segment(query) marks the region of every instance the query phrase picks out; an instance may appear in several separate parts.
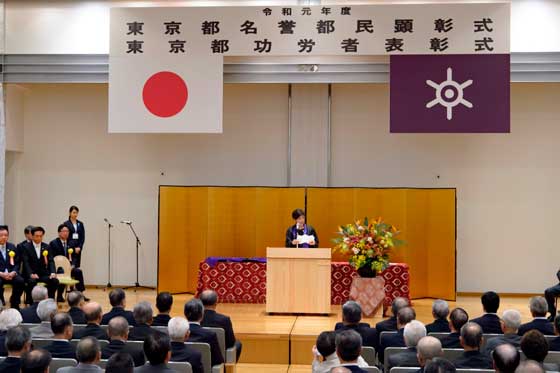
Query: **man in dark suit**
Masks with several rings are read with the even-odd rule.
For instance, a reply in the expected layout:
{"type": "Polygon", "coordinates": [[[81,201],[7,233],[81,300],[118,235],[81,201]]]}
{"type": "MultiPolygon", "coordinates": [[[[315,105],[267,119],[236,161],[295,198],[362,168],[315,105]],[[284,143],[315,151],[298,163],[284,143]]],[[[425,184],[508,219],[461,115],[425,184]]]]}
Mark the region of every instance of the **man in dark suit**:
{"type": "Polygon", "coordinates": [[[492,352],[493,366],[496,372],[515,372],[520,362],[520,354],[517,348],[507,343],[497,346],[492,352]]]}
{"type": "Polygon", "coordinates": [[[51,322],[51,327],[54,334],[54,339],[58,339],[45,346],[44,349],[50,352],[53,358],[65,358],[76,359],[76,351],[73,345],[71,345],[69,340],[72,338],[73,330],[73,325],[71,317],[66,313],[56,313],[51,322]]]}
{"type": "Polygon", "coordinates": [[[559,368],[557,364],[551,363],[543,363],[547,355],[548,355],[549,345],[545,337],[540,331],[536,330],[531,330],[524,334],[522,338],[520,346],[522,351],[528,360],[533,360],[540,364],[546,371],[558,371],[559,368]]]}
{"type": "Polygon", "coordinates": [[[109,359],[114,354],[119,352],[131,354],[135,367],[141,366],[145,364],[145,356],[141,346],[134,345],[125,343],[128,339],[129,329],[129,325],[125,318],[120,316],[118,316],[110,320],[108,327],[108,334],[110,342],[102,351],[102,359],[109,359]]]}
{"type": "Polygon", "coordinates": [[[85,337],[79,341],[76,350],[76,356],[78,363],[78,365],[74,367],[68,366],[58,369],[56,373],[77,373],[81,372],[88,373],[92,373],[97,372],[101,373],[105,372],[99,367],[100,355],[101,357],[99,343],[95,337],[85,337]]]}
{"type": "Polygon", "coordinates": [[[218,342],[217,336],[215,332],[204,328],[200,325],[204,315],[204,307],[202,303],[199,299],[193,298],[184,305],[184,314],[189,322],[190,335],[189,340],[191,342],[201,342],[210,344],[212,366],[219,365],[225,362],[218,342]]]}
{"type": "Polygon", "coordinates": [[[484,334],[501,334],[501,326],[499,317],[497,313],[500,303],[500,298],[498,294],[492,291],[484,293],[481,297],[481,302],[483,307],[484,313],[481,317],[470,320],[480,325],[482,329],[484,334]]]}
{"type": "Polygon", "coordinates": [[[152,326],[167,326],[170,319],[171,319],[169,314],[171,310],[173,302],[173,296],[168,292],[160,292],[156,298],[156,307],[158,310],[158,315],[153,319],[152,326]]]}
{"type": "Polygon", "coordinates": [[[559,282],[555,285],[546,289],[545,292],[545,296],[548,306],[548,311],[550,314],[549,321],[553,322],[557,314],[556,303],[556,299],[560,294],[560,268],[556,275],[559,282]]]}
{"type": "Polygon", "coordinates": [[[20,273],[21,255],[17,249],[12,243],[8,242],[9,234],[8,226],[4,225],[0,225],[0,298],[3,304],[5,305],[3,285],[7,284],[12,286],[12,294],[10,298],[10,302],[11,308],[18,309],[21,300],[21,296],[24,290],[25,284],[24,280],[20,273]]]}
{"type": "Polygon", "coordinates": [[[35,286],[32,290],[31,294],[31,298],[27,298],[33,300],[33,304],[25,308],[20,310],[23,319],[22,323],[33,323],[38,324],[42,322],[37,314],[37,309],[39,302],[48,298],[48,292],[46,287],[40,286],[35,286]]]}
{"type": "Polygon", "coordinates": [[[440,340],[431,336],[427,336],[420,339],[417,345],[417,357],[418,363],[421,368],[418,372],[423,373],[426,365],[430,363],[434,359],[439,358],[443,356],[443,351],[442,346],[440,340]]]}
{"type": "Polygon", "coordinates": [[[502,315],[501,324],[503,333],[505,334],[493,338],[487,339],[485,345],[483,353],[491,357],[491,352],[498,346],[504,344],[509,344],[517,348],[520,346],[521,337],[518,335],[518,331],[521,324],[521,315],[519,311],[511,309],[513,310],[505,310],[502,315]]]}
{"type": "Polygon", "coordinates": [[[128,338],[129,340],[144,341],[148,335],[153,334],[154,330],[150,326],[152,322],[153,318],[152,308],[149,302],[145,301],[141,301],[134,306],[133,310],[133,314],[136,324],[129,333],[128,338]]]}
{"type": "Polygon", "coordinates": [[[461,337],[460,335],[461,344],[464,350],[463,355],[454,362],[457,369],[492,369],[493,365],[492,360],[487,355],[480,353],[480,348],[482,344],[483,336],[482,328],[479,324],[472,322],[467,322],[461,329],[461,337]]]}
{"type": "Polygon", "coordinates": [[[125,310],[126,304],[126,295],[123,289],[117,288],[112,290],[109,294],[110,303],[112,307],[111,311],[105,314],[102,319],[101,324],[104,325],[108,325],[109,322],[113,317],[120,316],[124,317],[131,326],[136,325],[132,312],[125,310]]]}
{"type": "Polygon", "coordinates": [[[342,366],[348,369],[352,372],[361,373],[365,373],[366,371],[360,368],[358,364],[358,359],[361,353],[362,346],[361,337],[355,330],[346,330],[336,334],[336,353],[342,366]]]}
{"type": "Polygon", "coordinates": [[[447,318],[449,314],[449,308],[448,303],[444,300],[438,299],[433,302],[432,309],[432,314],[434,318],[434,322],[430,324],[426,325],[427,333],[443,333],[450,332],[449,322],[448,322],[447,318]]]}
{"type": "Polygon", "coordinates": [[[554,328],[555,334],[557,337],[550,341],[549,342],[549,351],[560,351],[560,318],[558,315],[554,320],[554,328]]]}
{"type": "Polygon", "coordinates": [[[419,366],[417,346],[419,341],[426,336],[426,329],[423,323],[416,320],[411,320],[404,328],[404,339],[407,350],[393,355],[388,358],[388,367],[385,367],[389,373],[392,367],[415,367],[419,366]]]}
{"type": "Polygon", "coordinates": [[[347,301],[342,307],[342,323],[337,323],[335,327],[335,332],[340,332],[346,330],[353,330],[362,336],[362,345],[367,346],[374,347],[377,352],[379,338],[376,329],[370,328],[368,324],[361,323],[362,310],[360,305],[354,301],[347,301]]]}
{"type": "Polygon", "coordinates": [[[31,289],[39,282],[45,283],[48,290],[49,298],[54,299],[59,282],[56,276],[56,271],[51,250],[47,244],[42,242],[45,231],[42,227],[34,227],[31,232],[32,234],[32,242],[24,244],[23,261],[24,270],[28,286],[27,291],[28,300],[31,296],[31,289]]]}
{"type": "Polygon", "coordinates": [[[518,332],[519,336],[523,336],[526,332],[533,329],[538,330],[545,335],[554,335],[554,329],[552,323],[550,323],[546,317],[547,311],[547,303],[544,297],[541,296],[531,297],[529,307],[531,313],[534,319],[530,322],[521,325],[518,332]]]}
{"type": "Polygon", "coordinates": [[[387,347],[405,347],[404,334],[404,327],[410,322],[416,318],[416,314],[413,308],[405,307],[400,309],[397,315],[397,333],[382,336],[380,340],[380,345],[378,353],[379,359],[382,363],[384,360],[384,352],[387,347]]]}
{"type": "Polygon", "coordinates": [[[49,352],[43,349],[33,349],[27,353],[22,355],[21,369],[22,373],[31,372],[49,372],[49,366],[52,360],[52,358],[49,352]]]}
{"type": "Polygon", "coordinates": [[[130,354],[122,352],[117,352],[110,357],[107,362],[105,370],[106,373],[134,373],[134,363],[133,359],[130,354]]]}
{"type": "Polygon", "coordinates": [[[175,317],[170,320],[168,327],[168,330],[171,341],[171,361],[182,362],[188,362],[192,365],[193,373],[204,373],[203,366],[201,360],[201,354],[197,351],[185,344],[189,337],[189,325],[188,321],[181,317],[175,317]]]}
{"type": "Polygon", "coordinates": [[[74,324],[82,325],[86,324],[85,315],[82,309],[84,302],[84,298],[81,292],[77,291],[73,291],[68,294],[67,299],[69,307],[68,313],[71,317],[74,324]]]}
{"type": "MultiPolygon", "coordinates": [[[[74,248],[69,245],[68,236],[69,238],[69,230],[67,226],[61,223],[58,227],[58,237],[50,242],[49,246],[53,254],[53,257],[58,256],[63,256],[69,259],[70,263],[72,266],[71,273],[65,275],[77,280],[76,289],[82,293],[85,289],[82,269],[75,267],[75,259],[74,248]]],[[[64,302],[63,292],[64,293],[65,286],[61,285],[58,289],[58,295],[57,302],[64,302]]],[[[63,273],[62,269],[57,269],[57,273],[63,273]]]]}
{"type": "Polygon", "coordinates": [[[25,328],[21,326],[17,326],[8,330],[6,337],[5,345],[8,351],[8,356],[0,365],[0,372],[7,373],[19,373],[21,366],[21,356],[31,350],[31,336],[29,331],[25,328]]]}
{"type": "Polygon", "coordinates": [[[204,316],[201,325],[204,327],[215,327],[224,329],[225,333],[225,337],[226,349],[234,347],[236,348],[236,362],[238,361],[242,350],[242,345],[240,341],[236,340],[231,320],[228,316],[216,312],[216,308],[218,300],[218,297],[216,292],[212,290],[206,290],[201,293],[200,298],[204,306],[204,316]]]}
{"type": "Polygon", "coordinates": [[[442,348],[461,348],[460,339],[460,331],[463,325],[467,323],[469,319],[467,312],[461,308],[455,308],[450,315],[450,320],[449,324],[451,332],[448,336],[441,338],[442,348]]]}
{"type": "Polygon", "coordinates": [[[108,337],[106,333],[100,326],[102,315],[102,308],[99,303],[94,302],[90,302],[85,304],[83,308],[84,313],[87,324],[85,328],[76,331],[73,336],[73,339],[81,339],[85,337],[92,336],[100,340],[108,340],[108,337]]]}
{"type": "Polygon", "coordinates": [[[174,370],[169,368],[167,364],[169,361],[171,354],[171,344],[169,336],[156,330],[154,333],[149,335],[144,342],[144,352],[150,364],[146,364],[140,367],[135,368],[135,372],[144,373],[174,372],[174,370]]]}
{"type": "Polygon", "coordinates": [[[25,240],[17,244],[16,248],[18,252],[18,254],[22,255],[24,246],[27,243],[31,243],[32,239],[31,231],[33,228],[33,226],[29,225],[26,228],[25,226],[24,232],[25,240]]]}
{"type": "Polygon", "coordinates": [[[392,316],[388,319],[377,323],[375,327],[377,331],[379,338],[382,331],[397,331],[397,317],[399,310],[410,305],[406,298],[398,297],[393,300],[391,308],[392,316]]]}

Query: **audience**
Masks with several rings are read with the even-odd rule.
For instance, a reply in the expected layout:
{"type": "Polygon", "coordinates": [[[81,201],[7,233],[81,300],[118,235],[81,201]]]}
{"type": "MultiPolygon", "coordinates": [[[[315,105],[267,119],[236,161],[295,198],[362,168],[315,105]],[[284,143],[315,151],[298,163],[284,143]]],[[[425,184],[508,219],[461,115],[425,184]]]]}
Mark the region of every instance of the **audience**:
{"type": "Polygon", "coordinates": [[[70,358],[74,359],[76,356],[76,350],[69,340],[72,338],[73,330],[73,325],[71,317],[66,313],[58,313],[52,318],[51,327],[54,334],[55,341],[45,346],[44,349],[50,352],[53,358],[70,358]]]}
{"type": "Polygon", "coordinates": [[[500,298],[498,294],[492,291],[484,293],[481,297],[481,301],[484,311],[484,315],[471,321],[480,325],[484,334],[499,334],[502,332],[501,327],[500,320],[497,314],[499,308],[500,302],[500,298]]]}
{"type": "Polygon", "coordinates": [[[199,299],[193,298],[186,303],[184,307],[184,314],[189,322],[189,328],[190,332],[189,341],[194,342],[201,342],[210,344],[212,362],[212,366],[218,365],[224,363],[224,359],[218,342],[216,332],[202,328],[201,323],[205,311],[202,303],[199,299]]]}
{"type": "Polygon", "coordinates": [[[530,299],[529,307],[533,320],[525,324],[521,325],[518,332],[519,336],[523,336],[527,331],[535,329],[539,331],[545,335],[554,335],[554,331],[552,323],[549,322],[546,316],[548,308],[547,302],[544,297],[540,296],[535,296],[530,299]]]}
{"type": "Polygon", "coordinates": [[[133,306],[133,314],[135,321],[136,325],[130,331],[128,336],[129,340],[144,341],[148,335],[153,334],[154,330],[151,326],[153,319],[153,311],[150,303],[146,301],[142,301],[133,306]]]}
{"type": "Polygon", "coordinates": [[[388,364],[387,368],[390,372],[391,367],[414,367],[419,366],[417,355],[417,345],[420,339],[426,336],[426,328],[423,323],[416,320],[413,320],[405,325],[403,334],[405,345],[407,350],[393,355],[388,358],[388,364]]]}
{"type": "Polygon", "coordinates": [[[107,362],[105,370],[105,373],[133,373],[134,369],[134,364],[133,359],[129,353],[119,352],[112,355],[107,362]]]}
{"type": "Polygon", "coordinates": [[[454,365],[449,361],[443,358],[434,358],[433,360],[428,363],[424,369],[424,373],[455,373],[456,369],[454,365]]]}
{"type": "Polygon", "coordinates": [[[342,323],[338,323],[335,327],[335,331],[353,330],[362,336],[362,345],[374,347],[377,351],[378,347],[378,340],[379,340],[376,329],[369,327],[369,324],[361,323],[362,309],[358,303],[354,301],[347,301],[342,307],[342,323]]]}
{"type": "Polygon", "coordinates": [[[200,352],[197,351],[185,344],[189,336],[189,324],[187,320],[181,317],[173,317],[168,324],[168,332],[171,342],[171,356],[170,361],[183,362],[190,362],[193,372],[194,373],[204,373],[204,371],[201,360],[202,358],[200,352]]]}
{"type": "Polygon", "coordinates": [[[42,322],[37,314],[37,310],[39,302],[43,300],[48,299],[48,291],[46,287],[37,285],[32,290],[31,295],[33,302],[29,307],[20,310],[23,319],[22,323],[34,323],[38,324],[42,322]]]}
{"type": "Polygon", "coordinates": [[[433,302],[432,309],[432,314],[434,318],[434,322],[430,324],[426,325],[426,329],[427,333],[441,333],[450,332],[449,322],[447,318],[449,314],[449,304],[444,300],[438,299],[433,302]]]}
{"type": "Polygon", "coordinates": [[[27,329],[21,326],[14,326],[7,331],[5,342],[5,347],[8,353],[8,357],[4,361],[0,363],[0,372],[7,373],[19,373],[21,368],[22,361],[21,356],[31,350],[31,334],[27,329]]]}
{"type": "Polygon", "coordinates": [[[98,365],[101,356],[98,341],[95,337],[88,336],[80,340],[76,349],[76,357],[79,364],[75,367],[66,367],[58,369],[57,373],[69,373],[92,372],[104,372],[98,365]]]}
{"type": "Polygon", "coordinates": [[[549,346],[547,340],[541,332],[537,330],[530,330],[522,337],[520,346],[522,351],[527,359],[536,361],[538,363],[543,366],[544,369],[548,371],[557,371],[558,369],[557,364],[551,364],[543,363],[548,353],[549,346]]]}
{"type": "Polygon", "coordinates": [[[491,352],[498,346],[506,343],[511,345],[519,349],[521,338],[518,334],[518,330],[521,323],[521,315],[519,311],[515,310],[505,310],[502,314],[501,324],[503,335],[498,336],[487,340],[485,346],[484,353],[490,356],[491,352]]]}
{"type": "Polygon", "coordinates": [[[216,313],[216,308],[218,300],[218,297],[216,292],[212,290],[205,290],[200,294],[200,299],[204,307],[204,315],[201,324],[204,327],[215,327],[224,329],[225,333],[225,337],[226,349],[236,347],[236,361],[238,361],[242,350],[242,345],[240,341],[236,339],[230,317],[217,312],[216,313]]]}
{"type": "Polygon", "coordinates": [[[45,339],[52,338],[54,335],[51,328],[51,320],[53,316],[57,313],[57,303],[51,298],[40,301],[37,310],[37,314],[42,323],[34,327],[30,328],[32,338],[41,338],[45,339]]]}
{"type": "Polygon", "coordinates": [[[135,372],[145,373],[168,372],[176,372],[167,366],[167,364],[171,356],[171,343],[168,335],[156,330],[153,334],[148,335],[143,344],[144,352],[149,362],[149,363],[143,366],[135,368],[135,372]]]}
{"type": "Polygon", "coordinates": [[[483,340],[483,334],[481,326],[479,324],[472,322],[467,322],[461,329],[460,341],[464,351],[463,355],[454,362],[456,368],[467,369],[492,369],[493,364],[490,358],[479,351],[483,340]]]}
{"type": "Polygon", "coordinates": [[[126,295],[123,289],[117,288],[112,290],[109,294],[110,303],[112,307],[111,311],[106,314],[102,317],[101,325],[108,325],[109,321],[114,317],[120,316],[124,317],[131,326],[135,326],[135,321],[132,312],[125,310],[126,304],[126,295]]]}
{"type": "Polygon", "coordinates": [[[493,366],[496,372],[503,373],[514,373],[518,366],[520,362],[520,354],[517,348],[510,344],[505,343],[497,346],[492,352],[493,366]]]}
{"type": "Polygon", "coordinates": [[[464,309],[460,308],[455,308],[450,315],[450,319],[449,324],[451,332],[448,336],[446,336],[441,339],[442,347],[445,348],[461,348],[460,339],[460,331],[463,326],[469,321],[469,317],[467,313],[464,309]]]}
{"type": "Polygon", "coordinates": [[[402,297],[398,297],[393,300],[391,308],[392,315],[389,319],[382,321],[378,322],[375,327],[379,337],[381,336],[381,332],[386,331],[397,331],[397,317],[399,310],[410,305],[407,299],[402,297]]]}
{"type": "Polygon", "coordinates": [[[85,337],[94,337],[98,340],[107,340],[109,339],[105,331],[101,328],[100,324],[102,319],[103,314],[101,304],[94,302],[89,302],[83,306],[84,315],[87,324],[86,327],[76,331],[73,336],[73,339],[81,339],[85,337]]]}
{"type": "Polygon", "coordinates": [[[156,300],[156,307],[158,310],[158,315],[153,319],[152,326],[163,326],[167,327],[170,320],[170,313],[173,303],[173,296],[168,292],[162,292],[157,295],[156,300]]]}
{"type": "Polygon", "coordinates": [[[85,315],[82,309],[84,302],[84,297],[82,293],[78,291],[73,291],[68,294],[67,299],[68,304],[70,308],[69,307],[68,313],[71,317],[74,324],[82,325],[86,323],[85,315]]]}
{"type": "Polygon", "coordinates": [[[21,324],[22,320],[21,315],[18,310],[11,308],[5,309],[0,313],[0,356],[6,356],[8,353],[5,343],[7,333],[10,329],[15,327],[21,324]]]}
{"type": "Polygon", "coordinates": [[[346,330],[336,334],[335,344],[336,342],[336,353],[339,359],[341,366],[344,366],[352,372],[367,372],[358,365],[358,359],[361,353],[362,345],[361,337],[355,330],[346,330]]]}
{"type": "Polygon", "coordinates": [[[404,307],[399,310],[397,316],[397,326],[398,330],[397,333],[382,336],[380,343],[380,347],[378,353],[379,359],[382,363],[384,360],[384,352],[385,348],[390,347],[405,347],[404,336],[404,328],[408,323],[416,318],[416,314],[413,308],[409,307],[404,307]]]}
{"type": "Polygon", "coordinates": [[[145,361],[144,353],[141,347],[135,344],[127,344],[129,329],[129,325],[125,318],[120,316],[118,316],[111,319],[108,326],[108,335],[110,343],[102,349],[102,359],[108,359],[117,353],[128,353],[132,358],[136,367],[144,365],[145,361]]]}
{"type": "Polygon", "coordinates": [[[550,341],[549,342],[549,351],[560,351],[560,316],[556,316],[554,320],[554,328],[555,334],[557,337],[550,341]]]}
{"type": "MultiPolygon", "coordinates": [[[[418,341],[417,348],[417,357],[418,363],[421,368],[419,371],[420,373],[424,372],[426,365],[435,358],[443,356],[443,351],[440,339],[431,336],[427,336],[422,338],[418,341]]],[[[406,336],[406,329],[405,334],[406,336]]]]}
{"type": "Polygon", "coordinates": [[[21,373],[45,373],[49,372],[49,366],[52,360],[52,358],[49,352],[45,350],[41,349],[35,349],[22,355],[21,369],[21,373]]]}

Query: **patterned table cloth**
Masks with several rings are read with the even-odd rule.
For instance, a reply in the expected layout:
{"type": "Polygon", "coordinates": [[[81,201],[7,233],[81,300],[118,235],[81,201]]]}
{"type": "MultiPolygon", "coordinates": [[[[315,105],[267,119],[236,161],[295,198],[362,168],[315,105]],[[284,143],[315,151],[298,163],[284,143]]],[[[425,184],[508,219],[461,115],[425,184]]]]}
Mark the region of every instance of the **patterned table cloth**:
{"type": "MultiPolygon", "coordinates": [[[[223,303],[266,303],[266,263],[252,262],[227,262],[221,261],[212,266],[205,261],[200,261],[196,297],[205,289],[212,289],[216,291],[219,297],[219,301],[223,303]]],[[[410,300],[409,289],[409,266],[404,263],[392,263],[389,267],[381,273],[385,283],[385,297],[383,305],[383,315],[390,306],[395,297],[404,297],[410,300]]],[[[331,267],[331,304],[339,305],[350,299],[350,290],[353,278],[359,275],[347,262],[332,262],[331,267]]]]}

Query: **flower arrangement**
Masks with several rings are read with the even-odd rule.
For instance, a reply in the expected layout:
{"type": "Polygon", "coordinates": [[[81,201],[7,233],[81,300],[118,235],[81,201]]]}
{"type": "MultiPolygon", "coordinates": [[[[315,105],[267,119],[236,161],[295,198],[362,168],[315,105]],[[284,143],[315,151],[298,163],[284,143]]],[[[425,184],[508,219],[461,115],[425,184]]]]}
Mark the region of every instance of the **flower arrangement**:
{"type": "Polygon", "coordinates": [[[389,255],[392,249],[403,244],[404,242],[395,237],[400,233],[395,226],[383,222],[381,218],[371,222],[366,216],[362,222],[358,220],[354,223],[340,226],[338,233],[339,237],[333,239],[334,246],[333,250],[345,254],[350,254],[349,263],[364,277],[373,277],[378,273],[386,269],[389,265],[389,255]]]}

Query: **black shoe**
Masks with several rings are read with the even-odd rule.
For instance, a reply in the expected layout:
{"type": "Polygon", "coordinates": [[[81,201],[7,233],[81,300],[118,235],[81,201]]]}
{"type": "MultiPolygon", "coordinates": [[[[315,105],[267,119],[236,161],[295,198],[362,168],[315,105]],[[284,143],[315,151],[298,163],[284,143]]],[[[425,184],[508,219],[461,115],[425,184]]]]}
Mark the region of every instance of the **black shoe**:
{"type": "Polygon", "coordinates": [[[549,316],[547,320],[550,322],[554,322],[555,318],[552,314],[551,316],[549,316]]]}
{"type": "Polygon", "coordinates": [[[91,299],[84,296],[84,300],[85,302],[89,302],[90,300],[91,299]]]}

